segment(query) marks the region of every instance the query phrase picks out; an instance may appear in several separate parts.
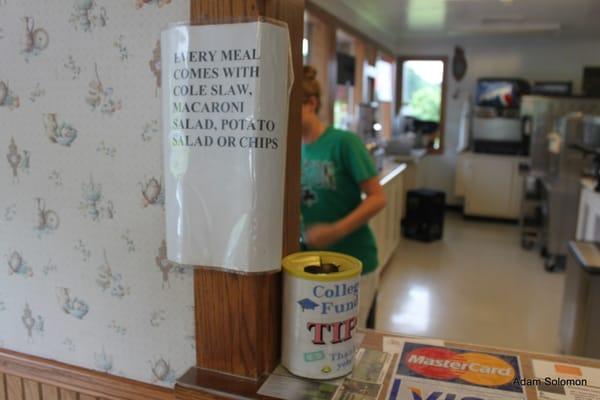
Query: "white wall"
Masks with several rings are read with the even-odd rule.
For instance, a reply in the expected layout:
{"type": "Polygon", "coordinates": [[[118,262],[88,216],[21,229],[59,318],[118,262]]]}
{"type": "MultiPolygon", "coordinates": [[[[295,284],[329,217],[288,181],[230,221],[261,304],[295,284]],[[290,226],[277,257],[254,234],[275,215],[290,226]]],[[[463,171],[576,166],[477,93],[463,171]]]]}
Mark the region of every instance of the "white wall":
{"type": "Polygon", "coordinates": [[[158,85],[150,65],[161,29],[168,23],[189,18],[189,0],[155,0],[146,4],[137,0],[44,0],[0,0],[0,80],[8,84],[10,91],[0,106],[0,347],[52,359],[168,387],[195,362],[192,273],[165,261],[161,248],[164,237],[164,212],[161,197],[150,180],[162,181],[162,142],[159,128],[160,108],[158,85]],[[27,46],[25,17],[33,18],[34,46],[27,46]],[[75,131],[77,136],[68,146],[66,138],[75,131]],[[104,90],[98,91],[98,77],[104,90]]]}
{"type": "Polygon", "coordinates": [[[574,82],[574,89],[576,93],[580,91],[584,65],[600,65],[600,40],[567,40],[554,37],[526,37],[510,36],[502,39],[485,37],[468,39],[458,37],[454,40],[409,42],[399,47],[398,52],[399,56],[412,55],[446,55],[451,60],[455,45],[461,45],[465,50],[469,70],[462,82],[456,83],[448,70],[448,91],[445,130],[445,151],[443,155],[426,157],[421,164],[420,174],[423,186],[444,190],[447,194],[447,201],[451,204],[457,204],[461,201],[453,196],[454,175],[456,160],[456,149],[460,114],[464,101],[474,92],[477,79],[481,77],[520,77],[529,80],[570,80],[574,82]],[[452,98],[458,88],[460,90],[458,98],[452,98]]]}

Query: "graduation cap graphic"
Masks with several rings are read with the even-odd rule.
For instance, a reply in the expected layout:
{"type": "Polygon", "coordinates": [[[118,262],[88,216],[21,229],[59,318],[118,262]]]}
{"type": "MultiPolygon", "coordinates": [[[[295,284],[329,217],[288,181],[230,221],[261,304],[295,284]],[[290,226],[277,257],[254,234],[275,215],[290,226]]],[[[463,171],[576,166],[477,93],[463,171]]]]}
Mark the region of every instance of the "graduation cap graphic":
{"type": "Polygon", "coordinates": [[[298,303],[302,308],[303,313],[306,310],[313,310],[319,306],[319,304],[311,300],[311,299],[306,298],[299,301],[298,302],[298,303]]]}

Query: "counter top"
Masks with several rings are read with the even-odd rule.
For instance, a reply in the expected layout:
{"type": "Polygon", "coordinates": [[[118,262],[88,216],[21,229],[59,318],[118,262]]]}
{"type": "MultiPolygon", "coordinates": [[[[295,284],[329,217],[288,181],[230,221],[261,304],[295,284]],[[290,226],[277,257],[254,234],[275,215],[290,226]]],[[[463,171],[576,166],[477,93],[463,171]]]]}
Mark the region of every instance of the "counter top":
{"type": "Polygon", "coordinates": [[[393,156],[396,162],[401,163],[405,163],[412,162],[417,163],[427,155],[427,149],[413,149],[410,154],[404,155],[397,155],[393,156]]]}
{"type": "MultiPolygon", "coordinates": [[[[536,353],[518,350],[500,348],[489,346],[484,346],[451,341],[444,341],[445,346],[464,350],[506,354],[519,356],[524,378],[534,378],[532,360],[542,360],[576,365],[585,367],[600,368],[600,360],[571,356],[536,353]]],[[[412,340],[418,342],[420,338],[400,336],[395,334],[376,331],[366,331],[366,335],[361,347],[383,350],[383,337],[388,336],[397,337],[408,341],[412,340]]],[[[393,377],[393,371],[391,368],[386,378],[380,399],[384,399],[393,377]]],[[[526,399],[531,400],[538,399],[535,388],[536,387],[530,386],[525,387],[526,399]]],[[[394,362],[398,356],[396,353],[394,362]]]]}
{"type": "Polygon", "coordinates": [[[384,160],[383,167],[379,174],[380,180],[380,185],[384,186],[393,179],[400,174],[407,168],[407,164],[403,162],[397,162],[394,157],[389,157],[384,160]]]}
{"type": "MultiPolygon", "coordinates": [[[[600,368],[600,360],[569,356],[534,353],[511,349],[506,349],[489,346],[485,346],[442,340],[440,346],[475,352],[495,353],[519,357],[523,378],[530,379],[535,378],[533,367],[533,360],[548,361],[585,367],[600,368]]],[[[411,342],[419,343],[421,341],[427,342],[429,339],[415,337],[403,336],[391,333],[371,330],[366,330],[364,339],[360,347],[365,348],[383,351],[383,341],[384,337],[392,337],[411,342]]],[[[399,356],[398,352],[394,354],[392,362],[384,381],[382,390],[380,392],[378,399],[385,399],[391,384],[395,375],[395,366],[399,356]]],[[[525,386],[525,398],[529,400],[534,400],[538,399],[535,386],[525,386]]],[[[260,396],[256,398],[267,399],[273,399],[272,397],[260,396]]]]}
{"type": "Polygon", "coordinates": [[[589,242],[570,242],[569,247],[580,265],[586,272],[595,275],[600,275],[600,249],[597,243],[589,242]]]}
{"type": "Polygon", "coordinates": [[[581,184],[583,188],[588,189],[592,191],[595,191],[596,182],[595,181],[593,178],[585,177],[587,178],[581,178],[581,184]]]}

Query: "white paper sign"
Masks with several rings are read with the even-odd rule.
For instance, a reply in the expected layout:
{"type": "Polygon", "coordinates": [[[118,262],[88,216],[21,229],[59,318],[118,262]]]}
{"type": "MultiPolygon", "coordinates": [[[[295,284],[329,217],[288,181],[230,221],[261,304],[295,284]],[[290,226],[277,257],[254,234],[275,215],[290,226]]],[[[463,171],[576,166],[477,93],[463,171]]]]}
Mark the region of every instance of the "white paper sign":
{"type": "Polygon", "coordinates": [[[581,400],[600,399],[600,369],[543,360],[532,360],[534,379],[530,379],[530,384],[536,387],[536,391],[539,399],[556,400],[581,400]]]}
{"type": "Polygon", "coordinates": [[[292,80],[289,35],[286,26],[264,22],[215,25],[175,26],[162,32],[161,39],[166,225],[168,259],[176,263],[224,268],[244,272],[260,272],[280,269],[281,260],[285,166],[289,95],[292,80]]]}

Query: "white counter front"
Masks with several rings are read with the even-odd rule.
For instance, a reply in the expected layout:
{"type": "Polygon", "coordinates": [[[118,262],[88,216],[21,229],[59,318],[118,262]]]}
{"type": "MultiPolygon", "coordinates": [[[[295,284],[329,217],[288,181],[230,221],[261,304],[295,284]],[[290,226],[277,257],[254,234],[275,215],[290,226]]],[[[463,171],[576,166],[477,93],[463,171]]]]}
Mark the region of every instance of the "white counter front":
{"type": "Polygon", "coordinates": [[[520,215],[523,183],[523,179],[519,172],[519,164],[527,159],[520,156],[499,155],[465,152],[458,155],[454,190],[456,196],[464,198],[464,215],[483,217],[518,219],[520,215]]]}
{"type": "Polygon", "coordinates": [[[370,221],[370,226],[374,232],[378,248],[379,266],[383,266],[388,262],[399,243],[401,235],[401,221],[403,216],[404,208],[405,189],[404,178],[407,167],[407,163],[397,163],[391,158],[385,160],[383,169],[380,174],[380,181],[386,195],[387,203],[386,207],[370,221]]]}

